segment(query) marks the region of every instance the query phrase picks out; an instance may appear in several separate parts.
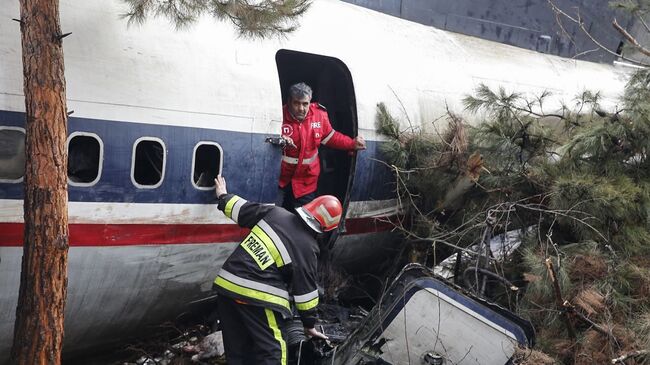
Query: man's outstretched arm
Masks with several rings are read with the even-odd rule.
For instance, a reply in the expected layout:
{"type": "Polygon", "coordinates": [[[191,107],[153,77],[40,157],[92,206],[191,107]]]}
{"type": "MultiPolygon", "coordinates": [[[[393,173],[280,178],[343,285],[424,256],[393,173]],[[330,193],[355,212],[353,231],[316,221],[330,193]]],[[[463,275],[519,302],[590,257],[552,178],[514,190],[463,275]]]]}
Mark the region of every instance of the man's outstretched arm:
{"type": "Polygon", "coordinates": [[[226,180],[220,174],[215,180],[215,192],[218,198],[218,209],[224,212],[226,216],[242,227],[251,228],[269,212],[273,207],[273,206],[248,201],[234,194],[228,194],[226,184],[226,180]]]}
{"type": "Polygon", "coordinates": [[[332,128],[330,123],[328,119],[323,121],[323,130],[324,136],[321,141],[321,144],[331,148],[342,150],[366,150],[366,145],[365,140],[360,136],[352,138],[337,131],[332,128]]]}

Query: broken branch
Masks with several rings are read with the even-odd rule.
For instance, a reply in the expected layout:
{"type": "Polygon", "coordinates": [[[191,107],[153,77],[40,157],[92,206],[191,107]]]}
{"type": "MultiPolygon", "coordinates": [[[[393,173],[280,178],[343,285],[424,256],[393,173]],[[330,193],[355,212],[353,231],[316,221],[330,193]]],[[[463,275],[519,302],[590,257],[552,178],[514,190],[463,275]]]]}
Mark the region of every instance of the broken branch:
{"type": "Polygon", "coordinates": [[[642,53],[647,56],[650,56],[650,50],[647,49],[640,44],[639,44],[637,40],[622,27],[619,24],[615,18],[612,23],[613,27],[624,37],[636,48],[642,53]]]}
{"type": "Polygon", "coordinates": [[[629,358],[644,355],[646,355],[650,352],[647,350],[636,350],[638,351],[633,351],[626,354],[624,354],[617,358],[611,360],[611,364],[623,363],[629,358]]]}
{"type": "Polygon", "coordinates": [[[604,335],[613,341],[617,343],[619,342],[610,331],[597,324],[576,309],[569,301],[565,301],[563,304],[564,307],[569,310],[579,319],[591,326],[591,328],[604,335]]]}
{"type": "Polygon", "coordinates": [[[577,24],[581,30],[597,47],[609,54],[618,57],[623,60],[629,62],[643,66],[648,66],[648,64],[644,62],[631,59],[615,52],[608,48],[596,39],[586,28],[579,14],[578,14],[577,18],[572,17],[568,14],[562,10],[551,0],[546,0],[550,5],[552,10],[556,13],[556,18],[560,15],[564,17],[577,24]]]}
{"type": "Polygon", "coordinates": [[[553,287],[558,308],[558,309],[562,309],[563,318],[564,318],[568,333],[570,338],[575,340],[576,336],[575,330],[568,311],[567,312],[565,302],[562,298],[561,290],[557,279],[557,275],[553,266],[552,260],[548,257],[545,262],[553,287]]]}

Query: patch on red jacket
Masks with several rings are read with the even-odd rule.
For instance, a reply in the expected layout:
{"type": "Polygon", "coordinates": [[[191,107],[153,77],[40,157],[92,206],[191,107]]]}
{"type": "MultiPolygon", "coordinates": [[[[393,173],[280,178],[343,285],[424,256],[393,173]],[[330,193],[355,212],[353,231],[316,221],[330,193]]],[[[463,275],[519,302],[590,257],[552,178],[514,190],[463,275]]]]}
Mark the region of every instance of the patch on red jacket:
{"type": "Polygon", "coordinates": [[[289,124],[283,124],[282,127],[282,135],[290,137],[293,133],[293,129],[291,125],[289,124]]]}

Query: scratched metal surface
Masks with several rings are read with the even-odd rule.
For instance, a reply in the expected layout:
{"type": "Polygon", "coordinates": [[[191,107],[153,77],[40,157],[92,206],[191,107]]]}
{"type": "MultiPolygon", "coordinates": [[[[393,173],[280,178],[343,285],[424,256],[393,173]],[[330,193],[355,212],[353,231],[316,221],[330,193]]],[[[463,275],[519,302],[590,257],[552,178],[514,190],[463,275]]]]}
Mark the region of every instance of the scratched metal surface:
{"type": "MultiPolygon", "coordinates": [[[[438,28],[537,51],[565,57],[572,57],[578,53],[596,48],[590,40],[573,23],[566,21],[562,23],[567,33],[562,32],[557,23],[555,14],[549,6],[547,0],[521,0],[517,1],[505,0],[478,1],[474,0],[344,0],[344,1],[438,28]]],[[[605,1],[566,0],[555,0],[555,5],[575,16],[575,7],[580,7],[580,12],[590,32],[612,50],[616,50],[621,38],[611,27],[611,21],[615,17],[628,28],[632,21],[630,16],[613,11],[605,1]]],[[[582,55],[577,59],[607,63],[613,62],[615,57],[602,51],[595,51],[582,55]]]]}
{"type": "MultiPolygon", "coordinates": [[[[199,244],[114,247],[72,247],[69,252],[69,281],[65,317],[65,345],[81,349],[105,342],[146,329],[146,324],[155,324],[179,314],[191,301],[209,295],[212,282],[220,266],[230,253],[235,243],[199,244]]],[[[0,247],[0,285],[3,289],[0,293],[0,364],[7,360],[12,341],[19,282],[22,248],[10,247],[0,247]]]]}

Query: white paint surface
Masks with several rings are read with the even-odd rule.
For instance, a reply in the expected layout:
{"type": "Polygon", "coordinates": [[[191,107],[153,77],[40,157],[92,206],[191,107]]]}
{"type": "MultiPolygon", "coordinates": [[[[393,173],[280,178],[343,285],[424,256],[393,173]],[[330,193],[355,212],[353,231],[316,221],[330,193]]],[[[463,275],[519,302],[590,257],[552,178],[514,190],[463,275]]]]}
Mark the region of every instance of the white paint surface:
{"type": "MultiPolygon", "coordinates": [[[[222,212],[218,210],[216,204],[181,204],[147,203],[68,202],[69,223],[74,224],[235,224],[232,220],[228,219],[222,212]]],[[[353,218],[385,217],[394,215],[398,211],[396,199],[368,201],[360,201],[350,202],[346,217],[353,218]]],[[[23,201],[12,199],[0,199],[0,222],[23,223],[23,201]]]]}
{"type": "MultiPolygon", "coordinates": [[[[281,117],[281,100],[274,54],[281,48],[336,57],[350,68],[355,86],[360,133],[369,139],[377,139],[374,124],[377,102],[386,102],[394,114],[403,114],[400,100],[413,123],[426,125],[445,113],[446,104],[455,112],[462,111],[461,99],[481,83],[524,93],[537,93],[549,89],[562,99],[568,102],[585,89],[602,92],[605,104],[612,106],[622,91],[627,73],[611,66],[561,58],[436,29],[332,0],[317,0],[301,21],[301,29],[284,39],[250,40],[238,38],[230,25],[205,16],[187,30],[176,31],[164,19],[151,19],[143,25],[127,27],[125,20],[118,17],[126,8],[117,0],[61,1],[62,30],[74,33],[64,40],[68,107],[75,110],[75,116],[123,121],[277,134],[281,117]]],[[[10,19],[19,17],[18,0],[9,0],[0,10],[0,54],[0,108],[7,110],[23,111],[21,53],[19,27],[10,19]]],[[[550,100],[548,108],[559,105],[550,100]]]]}
{"type": "Polygon", "coordinates": [[[428,288],[415,293],[379,337],[388,340],[381,348],[382,358],[392,364],[420,364],[424,354],[428,352],[436,352],[445,358],[445,364],[468,365],[504,365],[514,353],[517,342],[514,335],[478,313],[473,311],[437,290],[428,288]]]}

